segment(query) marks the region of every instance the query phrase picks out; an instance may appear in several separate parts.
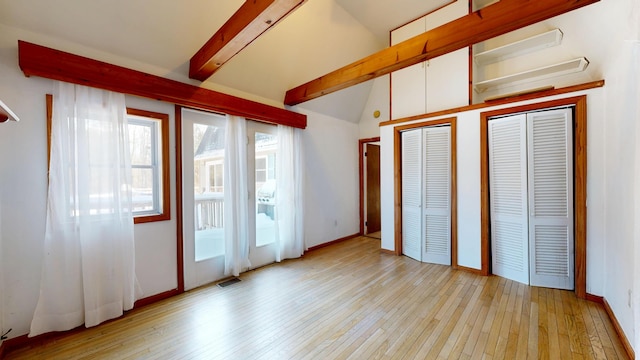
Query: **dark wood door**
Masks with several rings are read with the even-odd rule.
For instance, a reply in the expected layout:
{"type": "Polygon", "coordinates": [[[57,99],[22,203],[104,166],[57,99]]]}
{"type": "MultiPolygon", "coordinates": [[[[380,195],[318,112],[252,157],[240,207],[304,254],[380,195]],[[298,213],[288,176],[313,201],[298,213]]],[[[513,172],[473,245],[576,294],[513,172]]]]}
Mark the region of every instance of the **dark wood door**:
{"type": "Polygon", "coordinates": [[[366,144],[366,172],[367,220],[367,233],[379,232],[381,228],[380,211],[380,149],[379,145],[366,144]]]}

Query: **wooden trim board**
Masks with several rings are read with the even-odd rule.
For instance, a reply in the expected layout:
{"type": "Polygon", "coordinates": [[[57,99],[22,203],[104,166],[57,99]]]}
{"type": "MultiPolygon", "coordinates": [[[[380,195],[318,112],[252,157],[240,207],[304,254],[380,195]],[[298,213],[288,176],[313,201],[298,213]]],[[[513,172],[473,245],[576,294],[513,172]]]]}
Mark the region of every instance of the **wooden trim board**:
{"type": "Polygon", "coordinates": [[[182,107],[176,104],[175,109],[175,136],[176,176],[176,229],[177,269],[177,277],[178,289],[180,292],[184,292],[184,255],[183,232],[184,221],[183,218],[183,183],[182,174],[183,170],[182,157],[182,107]]]}
{"type": "Polygon", "coordinates": [[[596,81],[590,82],[572,86],[526,94],[508,98],[495,100],[488,102],[442,110],[440,111],[428,113],[397,119],[395,119],[379,123],[379,126],[385,126],[392,125],[435,117],[448,115],[480,109],[519,102],[528,100],[539,99],[552,96],[566,94],[605,86],[605,80],[598,80],[596,81]]]}
{"type": "Polygon", "coordinates": [[[606,312],[610,319],[617,334],[620,339],[625,350],[630,359],[635,359],[635,353],[633,348],[629,340],[623,330],[621,326],[609,304],[604,297],[602,303],[606,312]]]}
{"type": "Polygon", "coordinates": [[[204,81],[217,71],[220,67],[265,32],[301,5],[306,0],[254,0],[244,2],[240,7],[225,23],[196,53],[190,60],[189,77],[196,80],[204,81]]]}
{"type": "Polygon", "coordinates": [[[324,243],[314,246],[308,248],[304,253],[307,253],[313,251],[338,243],[355,238],[360,236],[362,236],[358,233],[350,235],[337,239],[324,243]]]}
{"type": "Polygon", "coordinates": [[[96,60],[18,40],[19,55],[19,65],[26,77],[36,76],[128,94],[164,101],[184,106],[229,114],[268,123],[285,125],[300,128],[306,128],[306,115],[199,87],[96,60]]]}

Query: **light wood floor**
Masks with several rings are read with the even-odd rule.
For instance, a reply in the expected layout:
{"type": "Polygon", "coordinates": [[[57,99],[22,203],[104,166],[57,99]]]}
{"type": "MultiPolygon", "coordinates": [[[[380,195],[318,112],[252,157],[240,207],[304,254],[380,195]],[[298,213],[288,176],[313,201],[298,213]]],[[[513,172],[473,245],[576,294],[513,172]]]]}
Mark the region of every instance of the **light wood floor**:
{"type": "Polygon", "coordinates": [[[288,261],[243,274],[240,283],[224,288],[209,286],[130,312],[121,319],[47,342],[35,348],[18,349],[7,355],[9,359],[363,359],[536,359],[625,359],[626,355],[603,308],[598,304],[577,299],[572,292],[530,287],[497,277],[483,277],[437,265],[423,264],[407,258],[380,253],[378,239],[360,237],[311,252],[299,260],[288,261]]]}

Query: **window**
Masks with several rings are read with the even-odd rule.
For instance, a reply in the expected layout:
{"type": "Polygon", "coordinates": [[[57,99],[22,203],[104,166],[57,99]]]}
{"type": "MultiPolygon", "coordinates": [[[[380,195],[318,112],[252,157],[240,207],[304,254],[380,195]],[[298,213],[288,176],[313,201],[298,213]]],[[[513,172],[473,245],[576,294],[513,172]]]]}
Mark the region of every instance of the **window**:
{"type": "Polygon", "coordinates": [[[223,159],[212,161],[207,162],[207,174],[206,172],[208,188],[206,192],[217,193],[222,193],[224,188],[223,185],[224,174],[223,171],[224,168],[223,159]]]}
{"type": "MultiPolygon", "coordinates": [[[[168,132],[169,120],[167,114],[158,113],[128,108],[129,133],[132,174],[132,183],[134,223],[141,223],[166,220],[170,220],[169,164],[168,143],[169,136],[168,132]]],[[[49,147],[50,151],[50,143],[53,102],[53,96],[48,94],[46,98],[47,108],[47,124],[49,147]]],[[[88,124],[87,131],[92,132],[100,131],[98,124],[93,122],[88,124]]],[[[109,210],[92,208],[91,213],[102,213],[109,210]]],[[[94,147],[100,146],[100,140],[90,145],[94,147]]],[[[100,166],[95,166],[96,171],[100,171],[100,166]]],[[[99,189],[95,189],[94,193],[100,194],[99,189]]]]}
{"type": "Polygon", "coordinates": [[[166,220],[170,218],[169,200],[168,137],[168,115],[146,111],[128,108],[129,132],[132,174],[132,183],[134,222],[139,223],[166,220]]]}

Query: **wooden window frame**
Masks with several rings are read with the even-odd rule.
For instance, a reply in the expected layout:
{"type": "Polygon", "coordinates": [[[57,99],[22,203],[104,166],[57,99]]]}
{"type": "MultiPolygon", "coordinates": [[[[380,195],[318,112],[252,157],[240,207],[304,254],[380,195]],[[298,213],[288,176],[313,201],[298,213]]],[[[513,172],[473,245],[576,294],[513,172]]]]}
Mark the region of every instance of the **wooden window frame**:
{"type": "Polygon", "coordinates": [[[459,269],[458,260],[457,221],[457,132],[456,128],[457,117],[451,117],[442,119],[428,120],[412,124],[398,126],[394,128],[394,214],[395,230],[394,239],[395,255],[402,255],[402,174],[401,157],[402,149],[401,132],[409,130],[419,128],[443,125],[449,125],[451,129],[451,186],[450,190],[451,194],[451,267],[454,269],[459,269]]]}
{"type": "Polygon", "coordinates": [[[490,118],[510,114],[528,112],[563,106],[574,106],[573,133],[574,193],[574,240],[575,244],[574,281],[575,294],[579,298],[584,299],[588,297],[586,291],[586,271],[587,259],[586,255],[587,237],[587,206],[586,202],[587,190],[587,95],[573,97],[484,112],[480,114],[480,130],[481,212],[481,267],[480,274],[485,275],[491,275],[490,217],[489,200],[488,122],[490,118]]]}
{"type": "MultiPolygon", "coordinates": [[[[127,108],[127,115],[133,115],[148,118],[159,121],[160,137],[161,145],[160,152],[161,160],[160,164],[161,168],[160,173],[161,184],[159,197],[162,204],[160,213],[154,214],[134,215],[134,224],[170,220],[170,173],[169,150],[169,118],[168,114],[158,113],[139,109],[127,108]]],[[[49,168],[51,147],[51,129],[53,113],[53,96],[50,94],[46,94],[47,141],[47,156],[48,154],[47,168],[49,168]]]]}
{"type": "Polygon", "coordinates": [[[161,160],[159,163],[160,167],[160,192],[159,197],[161,201],[160,211],[154,214],[134,215],[134,224],[170,220],[170,186],[169,141],[169,115],[166,114],[131,108],[127,108],[127,114],[146,118],[158,121],[160,130],[159,135],[159,139],[161,142],[160,152],[161,160]]]}

